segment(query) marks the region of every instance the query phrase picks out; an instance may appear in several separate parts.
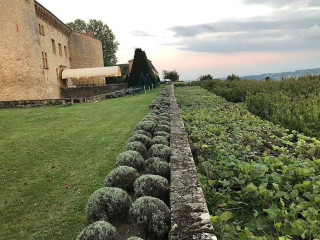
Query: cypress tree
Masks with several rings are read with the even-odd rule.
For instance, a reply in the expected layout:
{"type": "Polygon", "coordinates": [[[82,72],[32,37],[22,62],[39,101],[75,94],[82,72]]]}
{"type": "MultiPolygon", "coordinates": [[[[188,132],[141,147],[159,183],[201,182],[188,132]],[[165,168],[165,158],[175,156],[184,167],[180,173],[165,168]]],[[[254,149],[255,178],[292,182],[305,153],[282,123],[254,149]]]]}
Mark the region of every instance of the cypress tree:
{"type": "Polygon", "coordinates": [[[141,73],[144,75],[148,74],[150,77],[151,75],[152,77],[153,73],[150,66],[149,61],[147,58],[146,53],[139,48],[137,48],[136,50],[135,48],[135,53],[134,57],[133,64],[129,79],[128,86],[130,87],[139,85],[139,81],[140,79],[141,73]]]}

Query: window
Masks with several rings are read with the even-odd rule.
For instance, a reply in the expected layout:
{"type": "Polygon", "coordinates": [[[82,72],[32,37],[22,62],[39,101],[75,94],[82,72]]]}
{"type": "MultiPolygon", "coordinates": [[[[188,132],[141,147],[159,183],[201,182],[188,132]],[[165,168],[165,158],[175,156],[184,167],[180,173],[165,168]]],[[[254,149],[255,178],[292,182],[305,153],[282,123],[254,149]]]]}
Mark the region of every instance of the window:
{"type": "Polygon", "coordinates": [[[39,34],[44,36],[45,35],[44,30],[44,26],[40,24],[38,24],[38,26],[39,34]]]}
{"type": "Polygon", "coordinates": [[[47,57],[47,53],[43,52],[42,53],[43,65],[45,69],[48,69],[48,62],[47,57]]]}
{"type": "Polygon", "coordinates": [[[60,43],[58,44],[59,50],[59,54],[62,58],[62,47],[60,43]]]}
{"type": "Polygon", "coordinates": [[[56,54],[56,46],[55,41],[56,40],[52,39],[52,45],[53,53],[56,54]]]}
{"type": "Polygon", "coordinates": [[[64,46],[65,57],[67,60],[68,56],[68,51],[66,46],[64,46]]]}

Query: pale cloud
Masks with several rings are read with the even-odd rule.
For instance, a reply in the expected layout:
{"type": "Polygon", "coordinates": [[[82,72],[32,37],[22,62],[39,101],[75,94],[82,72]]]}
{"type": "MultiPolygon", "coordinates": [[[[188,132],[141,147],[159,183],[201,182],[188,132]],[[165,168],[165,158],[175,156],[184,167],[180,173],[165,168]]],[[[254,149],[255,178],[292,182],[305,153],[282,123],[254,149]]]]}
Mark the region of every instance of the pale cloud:
{"type": "Polygon", "coordinates": [[[157,5],[148,0],[122,0],[120,6],[118,1],[84,0],[37,0],[64,22],[70,22],[78,18],[86,20],[93,19],[100,19],[111,28],[120,44],[117,55],[120,63],[124,63],[133,58],[135,48],[141,48],[146,51],[148,58],[152,61],[160,73],[165,69],[176,69],[180,74],[182,79],[196,78],[202,74],[211,73],[215,76],[233,72],[246,75],[255,69],[255,74],[269,71],[272,65],[275,71],[281,69],[285,71],[292,67],[303,68],[308,62],[310,68],[313,62],[320,62],[318,58],[312,58],[308,57],[312,52],[319,55],[317,43],[319,39],[320,9],[320,0],[230,0],[224,1],[202,0],[195,1],[163,0],[157,5]],[[262,65],[273,55],[285,55],[292,50],[296,51],[287,59],[279,57],[280,61],[274,60],[277,64],[269,63],[262,65]],[[249,58],[260,59],[261,61],[242,60],[249,58]],[[247,61],[248,65],[242,65],[243,61],[247,61]],[[303,50],[313,48],[313,51],[303,50]],[[307,54],[297,54],[302,52],[307,54]]]}

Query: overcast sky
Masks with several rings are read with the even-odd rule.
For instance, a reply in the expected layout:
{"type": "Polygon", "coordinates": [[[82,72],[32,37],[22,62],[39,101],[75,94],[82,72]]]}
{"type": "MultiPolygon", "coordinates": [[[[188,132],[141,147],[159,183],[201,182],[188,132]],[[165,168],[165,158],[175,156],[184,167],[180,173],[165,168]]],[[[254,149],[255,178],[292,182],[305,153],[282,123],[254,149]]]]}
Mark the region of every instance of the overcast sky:
{"type": "Polygon", "coordinates": [[[177,70],[183,80],[197,79],[199,75],[210,74],[216,77],[224,77],[229,74],[234,73],[240,76],[272,72],[277,72],[320,67],[320,0],[227,0],[223,1],[207,0],[188,1],[176,0],[164,0],[160,1],[136,0],[109,1],[97,0],[37,0],[65,23],[72,21],[78,18],[85,20],[94,19],[101,20],[111,28],[120,44],[117,56],[120,63],[125,63],[134,57],[134,48],[142,48],[160,73],[164,70],[177,70]]]}

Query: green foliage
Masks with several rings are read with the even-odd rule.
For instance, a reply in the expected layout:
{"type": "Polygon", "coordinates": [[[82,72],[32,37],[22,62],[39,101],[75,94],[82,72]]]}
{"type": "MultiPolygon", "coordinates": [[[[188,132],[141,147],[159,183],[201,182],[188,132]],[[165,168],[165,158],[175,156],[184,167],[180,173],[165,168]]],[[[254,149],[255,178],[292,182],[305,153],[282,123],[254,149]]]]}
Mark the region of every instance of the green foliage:
{"type": "Polygon", "coordinates": [[[90,19],[88,23],[86,23],[82,20],[81,19],[77,19],[73,22],[71,22],[66,24],[70,29],[78,31],[84,33],[86,32],[86,29],[91,29],[89,30],[93,31],[95,37],[101,40],[102,44],[103,56],[104,62],[104,66],[112,66],[116,64],[117,62],[116,51],[117,53],[119,43],[115,40],[115,36],[110,28],[100,20],[90,19]]]}
{"type": "Polygon", "coordinates": [[[240,77],[238,75],[232,74],[227,76],[227,80],[230,81],[240,80],[240,77]]]}
{"type": "Polygon", "coordinates": [[[163,159],[167,161],[169,161],[169,158],[171,154],[171,150],[168,146],[161,144],[156,144],[152,146],[151,147],[148,152],[148,156],[151,157],[158,157],[163,159]]]}
{"type": "Polygon", "coordinates": [[[144,169],[144,160],[142,156],[138,151],[132,150],[128,150],[119,154],[116,161],[116,166],[125,166],[132,167],[140,171],[144,169]]]}
{"type": "Polygon", "coordinates": [[[146,121],[142,121],[137,124],[134,129],[135,130],[143,130],[150,133],[151,134],[153,134],[156,128],[156,123],[152,121],[148,120],[146,121]]]}
{"type": "Polygon", "coordinates": [[[170,177],[170,166],[167,162],[160,158],[154,157],[153,157],[146,160],[146,168],[145,166],[146,173],[151,174],[158,175],[166,178],[167,179],[171,178],[170,177]]]}
{"type": "Polygon", "coordinates": [[[134,134],[129,138],[128,142],[138,141],[142,143],[146,148],[147,149],[149,149],[151,142],[151,138],[150,138],[143,134],[140,134],[136,133],[138,134],[134,134]]]}
{"type": "Polygon", "coordinates": [[[80,19],[77,19],[73,22],[66,23],[67,26],[71,29],[82,33],[86,33],[87,28],[87,24],[85,23],[86,22],[80,19]]]}
{"type": "Polygon", "coordinates": [[[249,111],[265,119],[273,122],[291,130],[296,130],[310,136],[320,137],[320,127],[318,123],[320,120],[320,102],[319,98],[320,86],[320,76],[307,76],[309,75],[297,78],[285,78],[280,81],[274,81],[270,79],[265,81],[245,80],[231,81],[211,80],[191,83],[194,85],[198,85],[232,102],[246,102],[249,111]]]}
{"type": "Polygon", "coordinates": [[[135,134],[142,134],[150,138],[152,138],[152,136],[149,132],[142,130],[136,130],[132,132],[131,136],[135,134]]]}
{"type": "Polygon", "coordinates": [[[160,119],[157,123],[160,125],[166,125],[170,127],[171,125],[171,123],[166,119],[164,118],[166,117],[160,117],[161,121],[160,119]]]}
{"type": "Polygon", "coordinates": [[[168,142],[170,141],[170,134],[166,132],[162,131],[155,131],[154,136],[154,137],[158,136],[162,136],[165,137],[168,142]]]}
{"type": "Polygon", "coordinates": [[[104,186],[107,187],[117,187],[127,191],[133,191],[133,184],[136,179],[140,176],[137,170],[134,168],[126,166],[119,166],[112,170],[106,177],[104,181],[104,186]]]}
{"type": "Polygon", "coordinates": [[[115,240],[116,238],[116,228],[109,223],[105,221],[98,221],[91,224],[82,231],[76,239],[77,240],[115,240]]]}
{"type": "Polygon", "coordinates": [[[0,173],[0,196],[1,202],[0,213],[0,239],[22,239],[27,240],[44,239],[48,240],[65,239],[76,239],[77,235],[88,225],[84,210],[90,195],[102,185],[105,177],[113,168],[118,154],[122,152],[123,147],[134,126],[148,113],[148,106],[163,86],[162,86],[146,94],[138,94],[96,103],[87,103],[75,104],[71,107],[51,106],[27,108],[0,109],[0,173]]]}
{"type": "Polygon", "coordinates": [[[212,74],[207,74],[209,75],[202,75],[196,80],[198,81],[211,80],[214,78],[210,75],[212,74]]]}
{"type": "Polygon", "coordinates": [[[214,227],[219,239],[225,240],[232,239],[316,239],[320,237],[320,196],[320,141],[297,133],[296,131],[290,132],[251,114],[245,109],[227,101],[199,87],[180,87],[175,89],[175,93],[185,124],[193,154],[198,163],[197,166],[200,183],[203,189],[214,227]]]}
{"type": "Polygon", "coordinates": [[[136,200],[132,205],[130,209],[130,213],[131,217],[136,224],[140,227],[140,229],[147,233],[150,238],[156,240],[160,240],[167,236],[170,229],[170,211],[164,202],[156,198],[150,197],[141,197],[136,200]]]}
{"type": "Polygon", "coordinates": [[[99,189],[92,194],[89,199],[87,204],[86,211],[88,222],[92,223],[96,221],[102,220],[106,221],[115,222],[121,221],[127,217],[128,211],[131,205],[131,199],[127,192],[119,188],[108,187],[104,187],[99,189]]]}
{"type": "Polygon", "coordinates": [[[124,148],[124,151],[129,151],[129,150],[138,152],[145,160],[147,156],[147,151],[146,147],[140,142],[138,141],[134,141],[132,142],[128,142],[124,148]]]}
{"type": "Polygon", "coordinates": [[[163,78],[165,79],[169,79],[174,82],[179,81],[179,75],[177,71],[176,70],[170,71],[164,70],[163,73],[163,78]]]}
{"type": "MultiPolygon", "coordinates": [[[[138,47],[135,51],[132,68],[129,78],[128,86],[130,87],[134,86],[138,86],[141,75],[141,74],[151,76],[155,79],[157,79],[156,78],[153,73],[148,59],[145,52],[143,51],[139,48],[138,47]]],[[[156,82],[155,80],[154,84],[158,84],[156,82]]]]}
{"type": "Polygon", "coordinates": [[[162,124],[160,124],[156,126],[155,131],[163,131],[169,133],[170,133],[171,129],[170,126],[162,124]]]}
{"type": "Polygon", "coordinates": [[[146,174],[148,175],[143,175],[138,178],[134,183],[134,188],[135,196],[137,197],[148,196],[158,198],[166,202],[168,201],[169,191],[169,184],[167,179],[161,176],[157,175],[146,174]]]}
{"type": "Polygon", "coordinates": [[[150,146],[152,146],[156,144],[160,144],[164,145],[169,146],[169,142],[167,141],[166,137],[162,136],[155,136],[151,141],[150,146]]]}

